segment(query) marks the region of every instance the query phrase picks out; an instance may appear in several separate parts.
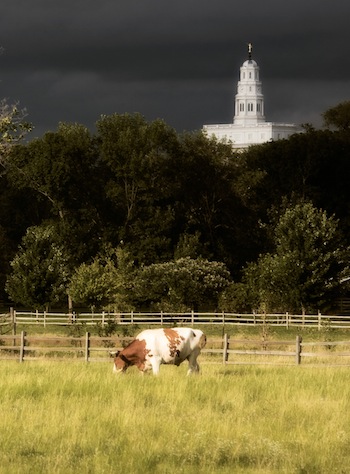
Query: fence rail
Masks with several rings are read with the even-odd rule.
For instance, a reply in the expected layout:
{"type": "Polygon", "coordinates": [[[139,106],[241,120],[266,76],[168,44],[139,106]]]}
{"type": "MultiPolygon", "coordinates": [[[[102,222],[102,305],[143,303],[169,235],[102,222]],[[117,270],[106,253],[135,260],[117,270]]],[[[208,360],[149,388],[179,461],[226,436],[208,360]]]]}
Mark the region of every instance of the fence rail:
{"type": "Polygon", "coordinates": [[[203,312],[173,313],[161,312],[157,313],[139,312],[109,313],[105,312],[97,313],[67,313],[35,312],[11,310],[8,314],[0,315],[0,325],[18,324],[31,325],[35,324],[44,326],[78,324],[90,326],[99,324],[103,326],[111,322],[115,322],[121,325],[133,324],[142,325],[165,325],[169,324],[194,325],[214,324],[227,325],[247,325],[252,326],[264,324],[291,327],[314,327],[320,330],[324,327],[350,329],[350,315],[324,315],[320,313],[316,314],[291,314],[287,313],[273,314],[258,313],[244,314],[226,312],[218,313],[203,312]]]}
{"type": "MultiPolygon", "coordinates": [[[[313,364],[350,366],[350,340],[340,341],[314,342],[304,342],[299,335],[293,340],[271,341],[236,339],[224,333],[224,337],[208,338],[207,345],[202,351],[205,363],[238,364],[273,364],[292,365],[309,364],[311,359],[313,364]]],[[[17,335],[2,335],[0,339],[0,360],[15,360],[20,362],[42,360],[78,360],[88,362],[102,362],[111,361],[109,354],[110,349],[122,349],[134,338],[130,337],[103,337],[93,336],[88,332],[81,337],[44,336],[30,335],[23,331],[17,335]]]]}

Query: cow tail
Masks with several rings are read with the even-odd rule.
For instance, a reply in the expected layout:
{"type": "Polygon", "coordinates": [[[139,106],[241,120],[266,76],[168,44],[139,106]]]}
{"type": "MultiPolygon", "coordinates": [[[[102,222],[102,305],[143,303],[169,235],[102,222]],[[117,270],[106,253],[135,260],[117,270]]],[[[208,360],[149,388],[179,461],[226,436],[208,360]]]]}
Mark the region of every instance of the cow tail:
{"type": "Polygon", "coordinates": [[[200,338],[199,345],[200,349],[203,349],[205,347],[207,340],[206,335],[204,334],[202,334],[200,338]]]}

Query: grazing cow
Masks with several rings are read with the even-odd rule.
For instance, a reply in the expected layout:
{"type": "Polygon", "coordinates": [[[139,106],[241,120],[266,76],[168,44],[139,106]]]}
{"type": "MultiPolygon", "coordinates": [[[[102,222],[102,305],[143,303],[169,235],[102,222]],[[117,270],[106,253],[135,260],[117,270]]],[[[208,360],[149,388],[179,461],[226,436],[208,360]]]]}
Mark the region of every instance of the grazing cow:
{"type": "Polygon", "coordinates": [[[164,328],[160,329],[150,329],[142,331],[127,347],[110,355],[114,355],[114,364],[113,371],[118,373],[125,372],[129,366],[135,365],[143,373],[151,369],[153,370],[153,374],[158,375],[161,364],[173,364],[177,366],[181,364],[184,360],[188,360],[189,364],[188,374],[199,372],[199,366],[197,362],[197,358],[201,350],[206,345],[206,337],[202,331],[189,328],[164,328]]]}

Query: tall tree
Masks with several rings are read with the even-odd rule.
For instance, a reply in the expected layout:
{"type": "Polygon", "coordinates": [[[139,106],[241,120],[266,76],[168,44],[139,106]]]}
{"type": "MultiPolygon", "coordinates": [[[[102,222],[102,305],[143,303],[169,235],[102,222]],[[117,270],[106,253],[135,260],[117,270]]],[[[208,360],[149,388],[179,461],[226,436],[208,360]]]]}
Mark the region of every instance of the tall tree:
{"type": "Polygon", "coordinates": [[[324,121],[325,127],[334,127],[339,130],[345,132],[350,132],[350,101],[346,101],[341,103],[334,107],[330,108],[322,114],[324,121]]]}
{"type": "MultiPolygon", "coordinates": [[[[250,148],[240,156],[239,176],[235,184],[238,193],[243,196],[245,205],[256,213],[257,219],[263,222],[268,222],[268,210],[273,206],[279,206],[284,198],[296,201],[302,199],[312,201],[316,207],[326,210],[329,215],[335,214],[345,235],[349,234],[350,224],[349,212],[350,190],[346,178],[350,172],[350,142],[344,134],[327,130],[315,130],[311,129],[306,133],[294,135],[287,140],[281,140],[250,148]]],[[[260,252],[267,251],[262,246],[260,252]]]]}
{"type": "MultiPolygon", "coordinates": [[[[14,146],[20,142],[32,128],[31,124],[26,121],[26,109],[20,109],[18,103],[10,104],[6,99],[0,100],[0,180],[1,184],[0,191],[0,236],[1,242],[0,271],[0,297],[1,299],[6,297],[4,290],[5,281],[10,269],[9,263],[15,254],[15,250],[27,226],[35,223],[38,209],[35,205],[35,200],[30,193],[25,194],[9,185],[7,174],[10,164],[9,157],[10,153],[14,146]]],[[[2,51],[0,47],[0,55],[2,51]]]]}
{"type": "Polygon", "coordinates": [[[327,217],[326,212],[317,209],[310,203],[300,203],[292,207],[287,208],[280,218],[274,230],[274,236],[275,252],[261,255],[257,262],[251,264],[246,268],[243,280],[246,286],[246,296],[249,295],[251,304],[257,309],[262,303],[270,311],[281,311],[300,312],[304,309],[311,312],[330,308],[339,289],[342,272],[348,267],[349,249],[344,245],[339,233],[337,220],[333,217],[327,217]]]}
{"type": "Polygon", "coordinates": [[[71,210],[85,208],[90,192],[90,186],[84,187],[84,182],[89,183],[93,178],[93,169],[96,163],[96,152],[91,135],[86,127],[76,124],[72,125],[61,123],[58,128],[57,132],[48,132],[42,138],[34,140],[28,144],[16,147],[11,154],[9,161],[9,177],[19,187],[33,189],[49,202],[52,208],[52,213],[62,218],[71,210]]]}
{"type": "Polygon", "coordinates": [[[73,261],[78,264],[96,254],[101,241],[103,241],[105,222],[103,216],[105,212],[103,199],[104,193],[100,191],[103,183],[100,173],[98,153],[94,140],[87,128],[78,124],[67,124],[61,123],[56,132],[48,132],[41,139],[36,139],[25,145],[20,145],[14,148],[9,157],[8,179],[18,189],[29,189],[37,194],[38,199],[45,202],[51,213],[51,217],[55,222],[57,234],[61,236],[61,243],[65,245],[73,261]]]}
{"type": "Polygon", "coordinates": [[[32,128],[32,126],[29,122],[25,121],[26,113],[25,109],[19,109],[17,104],[9,104],[6,99],[0,100],[0,164],[5,170],[8,165],[8,155],[13,145],[20,142],[23,138],[32,128]]]}
{"type": "Polygon", "coordinates": [[[172,234],[173,216],[171,206],[172,180],[169,171],[178,146],[177,133],[160,119],[148,124],[140,114],[128,115],[121,115],[115,114],[111,116],[104,116],[97,123],[97,136],[102,159],[107,168],[105,188],[107,196],[114,207],[119,219],[116,223],[119,227],[117,234],[118,238],[130,249],[140,263],[151,263],[155,259],[164,260],[171,256],[172,247],[171,238],[172,234]]]}
{"type": "Polygon", "coordinates": [[[133,283],[135,275],[135,269],[128,253],[123,248],[119,248],[114,251],[109,249],[104,255],[97,256],[91,264],[84,263],[76,269],[71,278],[69,286],[69,293],[73,301],[76,303],[89,306],[93,311],[97,308],[111,309],[118,311],[125,311],[134,309],[133,302],[133,283]]]}
{"type": "Polygon", "coordinates": [[[67,298],[67,290],[70,272],[68,263],[69,261],[64,249],[55,239],[56,234],[53,226],[39,226],[28,229],[17,254],[11,263],[12,272],[8,277],[6,284],[6,290],[11,300],[16,303],[20,303],[31,308],[47,308],[52,305],[57,304],[62,304],[67,298]]]}
{"type": "Polygon", "coordinates": [[[181,138],[181,157],[176,161],[177,168],[174,174],[178,188],[174,203],[179,234],[178,242],[186,235],[199,236],[202,247],[201,256],[214,260],[225,262],[232,272],[237,272],[251,255],[255,244],[256,226],[254,212],[246,206],[234,187],[239,171],[237,154],[233,151],[231,146],[208,137],[201,133],[186,133],[181,138]]]}

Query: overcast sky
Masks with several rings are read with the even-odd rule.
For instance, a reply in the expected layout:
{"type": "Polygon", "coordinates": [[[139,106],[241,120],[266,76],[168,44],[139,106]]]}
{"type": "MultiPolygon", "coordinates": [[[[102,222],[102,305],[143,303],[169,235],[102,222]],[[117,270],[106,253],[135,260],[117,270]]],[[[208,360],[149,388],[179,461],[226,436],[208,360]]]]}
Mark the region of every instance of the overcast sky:
{"type": "Polygon", "coordinates": [[[265,114],[268,121],[321,124],[321,114],[330,107],[350,98],[350,0],[294,0],[289,2],[278,0],[71,0],[2,0],[0,10],[0,44],[4,49],[0,62],[0,96],[19,103],[28,110],[29,120],[35,125],[35,136],[56,128],[59,122],[77,122],[92,128],[101,115],[139,112],[149,120],[161,118],[180,132],[201,129],[203,124],[232,122],[234,99],[240,66],[247,57],[247,42],[253,42],[253,57],[259,64],[265,102],[265,114]]]}

